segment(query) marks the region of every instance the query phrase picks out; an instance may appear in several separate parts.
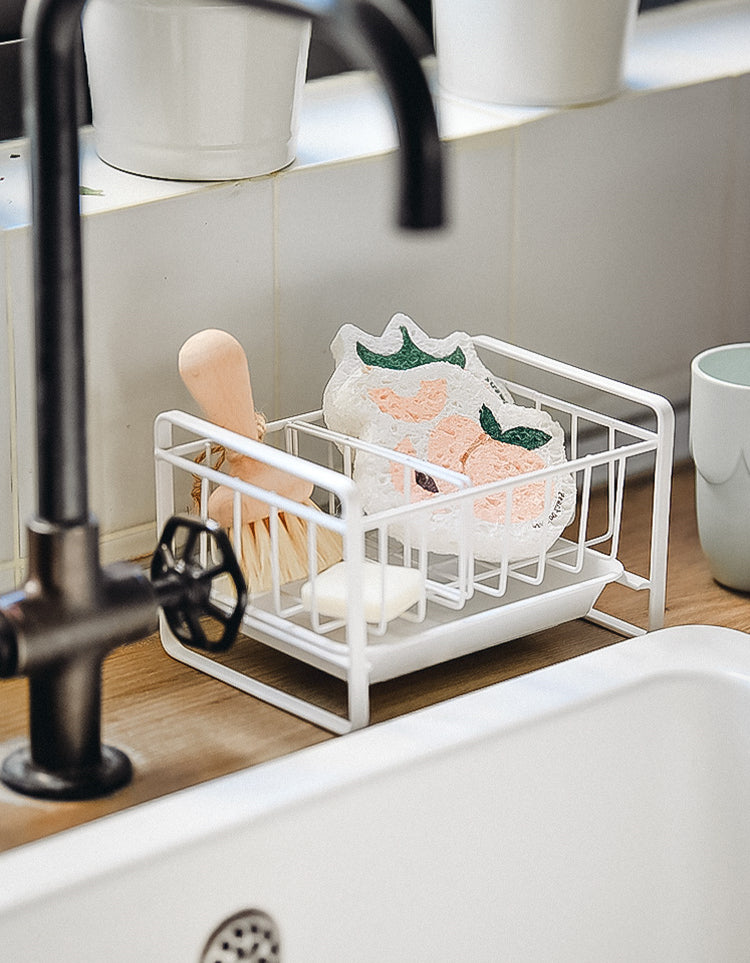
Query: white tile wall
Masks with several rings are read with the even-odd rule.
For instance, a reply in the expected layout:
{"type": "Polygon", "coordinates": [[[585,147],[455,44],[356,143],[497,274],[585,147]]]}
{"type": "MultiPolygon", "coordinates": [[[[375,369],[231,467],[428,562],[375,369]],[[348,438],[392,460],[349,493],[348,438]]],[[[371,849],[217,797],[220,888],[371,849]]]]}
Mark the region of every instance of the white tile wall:
{"type": "Polygon", "coordinates": [[[448,151],[449,229],[435,234],[401,232],[394,227],[396,172],[392,158],[367,158],[338,167],[300,169],[279,183],[279,401],[284,415],[319,407],[322,389],[333,367],[328,344],[343,323],[352,322],[378,333],[396,311],[404,311],[437,336],[459,329],[506,334],[509,306],[512,224],[512,132],[502,130],[451,144],[448,151]]]}
{"type": "MultiPolygon", "coordinates": [[[[0,298],[0,507],[0,581],[3,572],[11,566],[14,558],[15,516],[12,463],[11,436],[11,395],[12,377],[8,322],[6,310],[6,298],[0,298]]],[[[0,243],[0,277],[5,288],[6,262],[4,246],[0,243]]]]}
{"type": "Polygon", "coordinates": [[[31,276],[32,264],[29,228],[14,228],[4,234],[7,263],[7,298],[10,329],[12,333],[14,348],[13,357],[17,420],[15,425],[16,483],[19,535],[21,551],[25,553],[25,523],[34,512],[36,501],[35,472],[35,408],[33,338],[32,321],[33,313],[31,276]]]}
{"type": "Polygon", "coordinates": [[[237,335],[252,358],[259,397],[271,393],[273,380],[273,267],[271,187],[268,181],[249,181],[212,188],[199,194],[85,219],[84,247],[87,266],[86,285],[91,501],[104,532],[141,525],[154,517],[152,424],[157,413],[173,407],[199,412],[183,385],[177,371],[177,354],[184,340],[202,327],[222,327],[237,335]]]}
{"type": "Polygon", "coordinates": [[[734,104],[732,79],[685,88],[628,95],[590,109],[551,115],[519,128],[514,336],[518,343],[589,367],[618,379],[661,390],[678,399],[687,393],[690,358],[705,345],[731,336],[726,300],[727,212],[734,104]]]}
{"type": "MultiPolygon", "coordinates": [[[[332,365],[327,345],[341,324],[350,320],[378,332],[394,311],[407,311],[437,336],[459,328],[496,335],[670,395],[675,402],[687,397],[689,357],[709,344],[750,337],[750,4],[718,0],[693,5],[677,47],[663,15],[641,31],[628,67],[629,90],[611,103],[570,111],[514,110],[441,102],[442,132],[447,141],[450,228],[440,235],[413,237],[395,231],[396,168],[392,124],[363,76],[335,78],[313,91],[303,120],[299,164],[275,177],[224,185],[178,185],[129,177],[100,165],[85,137],[82,182],[105,193],[83,199],[86,277],[91,503],[109,540],[104,558],[147,552],[153,545],[152,421],[157,412],[174,406],[196,411],[176,372],[177,350],[189,333],[211,324],[234,331],[249,351],[257,407],[274,416],[316,407],[332,365]],[[726,46],[726,70],[719,62],[726,46]]],[[[34,508],[34,452],[31,283],[25,143],[17,143],[22,157],[0,159],[0,448],[0,503],[12,506],[16,492],[22,521],[34,508]],[[15,379],[19,423],[10,422],[11,370],[15,379]]],[[[11,510],[0,517],[0,589],[13,584],[17,516],[11,510]]]]}
{"type": "Polygon", "coordinates": [[[733,115],[735,122],[732,127],[734,138],[732,161],[729,173],[730,188],[727,205],[727,231],[725,245],[726,262],[725,267],[727,294],[727,341],[750,341],[750,75],[745,75],[736,79],[733,88],[733,115]]]}
{"type": "Polygon", "coordinates": [[[627,57],[626,73],[630,83],[640,88],[651,89],[697,83],[747,72],[750,55],[747,39],[747,33],[750,8],[745,0],[692,0],[676,9],[671,6],[650,11],[638,18],[636,36],[627,57]]]}
{"type": "Polygon", "coordinates": [[[16,575],[15,568],[5,563],[0,568],[0,594],[13,591],[18,585],[19,579],[16,575]]]}
{"type": "MultiPolygon", "coordinates": [[[[154,516],[152,421],[158,412],[176,407],[199,413],[177,373],[177,354],[186,337],[202,327],[219,326],[231,331],[242,341],[253,361],[254,380],[260,400],[273,394],[274,307],[272,213],[272,186],[266,180],[216,186],[200,193],[89,216],[84,219],[85,294],[86,310],[90,503],[104,533],[133,533],[127,544],[154,541],[151,529],[141,535],[138,528],[150,525],[154,516]]],[[[22,518],[34,511],[34,424],[30,241],[28,228],[8,234],[19,403],[18,444],[22,518]]]]}

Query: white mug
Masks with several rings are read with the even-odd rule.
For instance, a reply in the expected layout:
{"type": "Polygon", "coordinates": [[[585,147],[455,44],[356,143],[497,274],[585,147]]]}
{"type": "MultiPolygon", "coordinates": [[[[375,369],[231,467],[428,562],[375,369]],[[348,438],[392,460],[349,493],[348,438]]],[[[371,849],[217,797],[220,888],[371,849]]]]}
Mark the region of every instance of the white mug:
{"type": "Polygon", "coordinates": [[[696,506],[700,543],[714,578],[727,587],[750,592],[750,343],[739,343],[710,348],[693,359],[691,368],[690,449],[696,468],[696,506]]]}

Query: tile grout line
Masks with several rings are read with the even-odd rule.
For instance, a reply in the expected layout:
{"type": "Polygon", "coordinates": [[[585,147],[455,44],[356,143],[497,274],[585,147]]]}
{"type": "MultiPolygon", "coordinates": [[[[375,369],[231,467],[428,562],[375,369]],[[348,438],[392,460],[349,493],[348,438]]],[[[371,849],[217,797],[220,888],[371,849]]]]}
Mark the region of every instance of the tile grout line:
{"type": "Polygon", "coordinates": [[[734,312],[733,291],[730,282],[735,265],[732,256],[737,227],[735,197],[738,185],[738,167],[740,151],[737,124],[731,121],[740,116],[741,97],[740,92],[740,79],[736,77],[730,81],[729,91],[728,158],[722,206],[722,220],[725,227],[720,236],[719,264],[720,284],[720,318],[726,341],[734,312]]]}
{"type": "Polygon", "coordinates": [[[5,283],[5,299],[6,331],[8,348],[7,367],[9,379],[9,399],[11,490],[11,521],[13,532],[13,565],[16,583],[20,581],[22,573],[19,491],[20,486],[18,454],[18,409],[16,367],[16,353],[13,320],[14,314],[12,309],[13,297],[9,247],[7,239],[7,233],[3,232],[3,244],[5,283]]]}
{"type": "Polygon", "coordinates": [[[508,302],[509,322],[508,340],[513,344],[517,344],[516,334],[517,330],[518,248],[518,200],[519,178],[519,131],[516,127],[512,133],[511,153],[512,151],[511,172],[510,225],[510,253],[508,302]]]}
{"type": "Polygon", "coordinates": [[[280,325],[281,287],[280,283],[279,260],[280,241],[279,236],[279,189],[280,179],[277,175],[271,178],[272,200],[272,222],[271,226],[272,238],[272,261],[273,315],[273,400],[274,419],[281,417],[280,350],[281,352],[280,325]]]}

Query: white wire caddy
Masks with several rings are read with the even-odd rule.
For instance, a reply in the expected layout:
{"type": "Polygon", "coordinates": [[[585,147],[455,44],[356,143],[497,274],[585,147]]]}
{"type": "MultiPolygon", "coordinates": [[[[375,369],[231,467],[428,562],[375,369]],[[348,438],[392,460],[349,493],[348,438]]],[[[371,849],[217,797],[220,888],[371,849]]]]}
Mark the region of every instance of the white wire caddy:
{"type": "MultiPolygon", "coordinates": [[[[566,462],[477,488],[467,476],[327,430],[319,410],[268,423],[265,443],[258,443],[179,410],[161,413],[154,424],[158,529],[177,511],[189,510],[197,478],[200,489],[199,504],[191,512],[206,517],[209,492],[219,484],[234,490],[234,545],[240,555],[241,495],[265,501],[269,508],[272,582],[270,590],[250,595],[243,619],[243,632],[251,638],[345,681],[348,707],[344,716],[261,680],[179,642],[162,618],[160,633],[163,646],[171,656],[230,685],[339,735],[368,725],[372,685],[575,619],[586,618],[628,637],[661,628],[664,620],[674,412],[663,397],[486,336],[471,339],[486,366],[494,373],[500,366],[525,373],[523,384],[497,373],[518,403],[545,410],[565,429],[566,462]],[[545,519],[556,479],[566,472],[576,480],[576,514],[562,537],[528,557],[489,564],[473,558],[470,520],[475,499],[505,492],[508,521],[514,489],[536,483],[545,485],[545,519]],[[366,516],[351,469],[358,450],[365,449],[408,472],[421,471],[451,483],[453,492],[410,504],[407,483],[402,506],[366,516]],[[653,481],[649,556],[645,575],[628,571],[618,557],[626,479],[647,472],[653,481]],[[315,508],[230,477],[216,462],[217,447],[237,451],[313,483],[315,508]],[[340,534],[345,565],[343,613],[320,613],[316,601],[315,544],[320,526],[340,534]],[[296,515],[306,523],[309,578],[281,585],[277,558],[280,512],[296,515]],[[602,591],[611,581],[649,596],[644,626],[595,607],[602,591]],[[461,535],[455,555],[435,555],[418,537],[434,511],[457,511],[461,535]],[[409,608],[393,617],[388,614],[384,574],[394,566],[418,570],[421,589],[409,608]],[[374,614],[362,598],[363,566],[374,563],[380,567],[381,589],[374,614]],[[606,520],[601,528],[588,515],[592,489],[606,492],[606,520]],[[528,384],[555,382],[555,395],[528,384]]],[[[233,601],[217,584],[213,601],[228,608],[233,601]]]]}

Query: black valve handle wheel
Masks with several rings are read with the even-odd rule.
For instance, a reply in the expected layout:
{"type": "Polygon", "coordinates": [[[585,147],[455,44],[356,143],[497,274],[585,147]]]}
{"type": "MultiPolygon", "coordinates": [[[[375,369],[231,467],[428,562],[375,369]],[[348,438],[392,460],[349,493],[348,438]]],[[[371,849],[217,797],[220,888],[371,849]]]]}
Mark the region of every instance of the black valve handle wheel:
{"type": "Polygon", "coordinates": [[[180,642],[190,647],[213,653],[226,652],[233,643],[239,630],[247,599],[247,586],[227,533],[216,522],[185,515],[174,515],[165,525],[151,563],[151,580],[170,630],[180,642]],[[230,611],[211,596],[214,581],[225,574],[230,580],[236,600],[230,611]],[[212,626],[220,628],[217,636],[206,631],[207,616],[212,626]]]}

